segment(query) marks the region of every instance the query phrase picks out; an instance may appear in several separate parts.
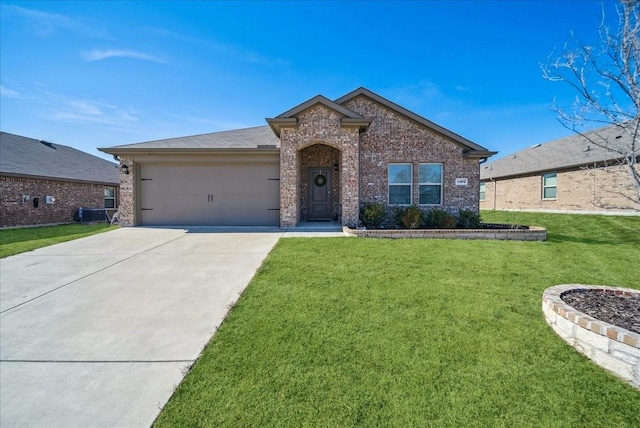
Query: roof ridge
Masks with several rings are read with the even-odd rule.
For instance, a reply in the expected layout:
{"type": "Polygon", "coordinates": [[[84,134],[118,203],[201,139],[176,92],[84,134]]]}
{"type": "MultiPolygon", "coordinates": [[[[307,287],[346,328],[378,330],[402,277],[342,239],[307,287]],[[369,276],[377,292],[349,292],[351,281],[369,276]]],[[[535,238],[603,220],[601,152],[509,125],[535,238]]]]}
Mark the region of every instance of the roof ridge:
{"type": "Polygon", "coordinates": [[[275,119],[289,118],[317,104],[321,104],[336,111],[341,114],[350,118],[359,119],[364,119],[361,115],[348,109],[342,105],[330,99],[323,95],[319,94],[276,116],[275,119]]]}

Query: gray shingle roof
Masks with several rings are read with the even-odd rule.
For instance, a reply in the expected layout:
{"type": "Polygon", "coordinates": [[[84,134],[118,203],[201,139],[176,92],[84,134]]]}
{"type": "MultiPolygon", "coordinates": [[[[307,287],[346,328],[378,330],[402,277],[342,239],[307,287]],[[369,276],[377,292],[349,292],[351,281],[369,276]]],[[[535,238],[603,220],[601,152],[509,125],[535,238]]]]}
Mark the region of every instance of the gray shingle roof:
{"type": "Polygon", "coordinates": [[[280,141],[274,134],[269,126],[256,127],[210,133],[198,135],[166,139],[98,149],[107,153],[122,153],[147,150],[160,151],[164,150],[171,151],[186,149],[192,150],[196,149],[205,150],[228,149],[255,149],[262,148],[266,149],[270,148],[275,149],[280,147],[280,141]]]}
{"type": "Polygon", "coordinates": [[[447,136],[465,147],[465,156],[480,158],[486,158],[495,154],[487,149],[448,130],[364,88],[359,88],[335,101],[330,100],[323,96],[319,95],[301,104],[274,118],[267,118],[268,123],[272,126],[264,126],[166,139],[102,148],[98,149],[104,152],[114,154],[138,153],[147,151],[152,152],[178,152],[184,150],[190,151],[272,149],[276,150],[280,148],[280,141],[278,137],[280,126],[284,124],[295,124],[295,115],[305,109],[319,103],[323,104],[341,113],[345,116],[342,120],[354,126],[359,124],[363,130],[371,121],[345,108],[342,104],[352,98],[360,95],[364,95],[385,106],[419,123],[447,136]]]}
{"type": "MultiPolygon", "coordinates": [[[[538,144],[483,165],[481,169],[481,180],[530,174],[571,168],[620,159],[620,155],[596,145],[583,136],[577,134],[542,144],[538,144]]],[[[585,136],[590,138],[597,142],[607,141],[611,147],[631,147],[631,136],[622,132],[618,126],[609,126],[585,133],[585,136]]]]}
{"type": "Polygon", "coordinates": [[[119,181],[119,170],[116,164],[73,148],[58,144],[43,142],[38,140],[4,132],[0,132],[0,173],[5,174],[52,178],[75,181],[117,185],[119,181]]]}

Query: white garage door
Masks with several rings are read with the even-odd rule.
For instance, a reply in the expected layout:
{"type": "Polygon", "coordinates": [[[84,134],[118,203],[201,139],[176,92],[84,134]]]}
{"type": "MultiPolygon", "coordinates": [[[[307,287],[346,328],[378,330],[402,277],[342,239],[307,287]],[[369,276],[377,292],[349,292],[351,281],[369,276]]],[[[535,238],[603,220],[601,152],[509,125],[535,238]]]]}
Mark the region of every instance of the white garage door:
{"type": "Polygon", "coordinates": [[[279,225],[279,163],[267,163],[191,164],[187,165],[155,164],[142,164],[140,169],[139,188],[141,225],[218,225],[222,226],[279,225]]]}

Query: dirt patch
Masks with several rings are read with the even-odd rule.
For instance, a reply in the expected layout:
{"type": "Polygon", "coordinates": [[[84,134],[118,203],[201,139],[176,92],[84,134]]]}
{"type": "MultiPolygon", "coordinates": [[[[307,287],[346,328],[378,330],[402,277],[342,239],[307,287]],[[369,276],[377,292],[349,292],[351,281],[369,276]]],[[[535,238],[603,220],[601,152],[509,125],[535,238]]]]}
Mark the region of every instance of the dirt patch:
{"type": "Polygon", "coordinates": [[[566,303],[577,310],[597,319],[623,328],[636,333],[640,334],[640,297],[624,295],[597,289],[577,289],[563,293],[560,297],[566,303]]]}

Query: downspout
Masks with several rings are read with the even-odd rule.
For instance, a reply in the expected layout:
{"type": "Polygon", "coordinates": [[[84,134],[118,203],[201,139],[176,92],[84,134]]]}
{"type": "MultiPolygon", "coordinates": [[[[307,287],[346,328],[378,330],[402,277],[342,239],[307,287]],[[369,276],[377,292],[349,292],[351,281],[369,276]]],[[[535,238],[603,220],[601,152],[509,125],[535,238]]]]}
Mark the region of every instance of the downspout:
{"type": "Polygon", "coordinates": [[[596,163],[594,163],[593,172],[593,194],[592,205],[596,206],[595,205],[596,200],[597,201],[596,187],[597,183],[597,178],[596,176],[597,172],[597,168],[596,163]]]}
{"type": "Polygon", "coordinates": [[[493,210],[496,210],[496,206],[497,188],[497,181],[493,181],[495,180],[492,178],[490,178],[491,182],[493,182],[494,186],[493,206],[493,210]]]}

